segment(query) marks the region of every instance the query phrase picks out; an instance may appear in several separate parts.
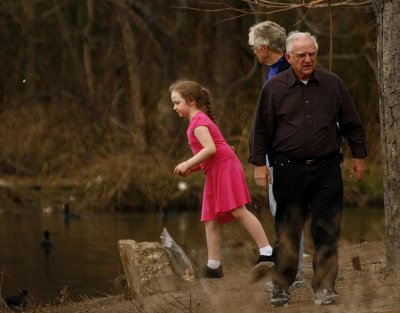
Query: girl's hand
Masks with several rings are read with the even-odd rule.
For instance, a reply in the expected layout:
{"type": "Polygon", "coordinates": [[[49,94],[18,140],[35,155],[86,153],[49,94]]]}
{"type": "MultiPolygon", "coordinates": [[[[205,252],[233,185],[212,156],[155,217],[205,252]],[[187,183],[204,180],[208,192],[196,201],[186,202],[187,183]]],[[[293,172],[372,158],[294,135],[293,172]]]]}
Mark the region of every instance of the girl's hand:
{"type": "Polygon", "coordinates": [[[182,176],[186,176],[188,173],[189,167],[187,162],[186,161],[177,165],[174,170],[174,174],[177,175],[182,176]]]}
{"type": "Polygon", "coordinates": [[[201,169],[200,167],[200,163],[212,157],[216,152],[216,148],[214,142],[208,129],[206,126],[199,126],[194,129],[194,134],[202,146],[203,148],[195,155],[191,158],[177,165],[174,170],[174,174],[181,176],[186,176],[192,173],[201,169]]]}

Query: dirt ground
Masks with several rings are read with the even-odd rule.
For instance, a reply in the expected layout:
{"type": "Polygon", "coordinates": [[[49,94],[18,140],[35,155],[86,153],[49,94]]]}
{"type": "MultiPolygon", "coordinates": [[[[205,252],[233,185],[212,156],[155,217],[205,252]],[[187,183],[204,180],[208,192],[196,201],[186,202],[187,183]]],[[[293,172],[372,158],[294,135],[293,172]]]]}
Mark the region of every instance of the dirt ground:
{"type": "Polygon", "coordinates": [[[343,299],[339,304],[324,306],[319,306],[314,304],[312,291],[310,285],[312,275],[311,256],[306,257],[304,271],[307,282],[305,286],[291,290],[291,305],[284,307],[275,308],[270,305],[270,292],[265,290],[265,285],[271,278],[267,276],[256,283],[249,283],[249,266],[225,264],[225,277],[221,279],[197,279],[193,282],[180,282],[178,291],[169,293],[160,293],[145,297],[141,306],[136,299],[129,299],[125,294],[94,299],[88,299],[74,303],[67,303],[58,307],[38,308],[32,312],[55,313],[145,313],[176,313],[180,312],[205,313],[231,313],[286,312],[290,313],[305,312],[331,312],[362,313],[400,312],[400,281],[395,281],[390,278],[384,278],[385,253],[383,242],[370,242],[357,245],[345,245],[340,247],[340,262],[339,276],[337,282],[337,290],[343,299]],[[352,258],[359,256],[361,263],[361,271],[354,269],[352,258]]]}

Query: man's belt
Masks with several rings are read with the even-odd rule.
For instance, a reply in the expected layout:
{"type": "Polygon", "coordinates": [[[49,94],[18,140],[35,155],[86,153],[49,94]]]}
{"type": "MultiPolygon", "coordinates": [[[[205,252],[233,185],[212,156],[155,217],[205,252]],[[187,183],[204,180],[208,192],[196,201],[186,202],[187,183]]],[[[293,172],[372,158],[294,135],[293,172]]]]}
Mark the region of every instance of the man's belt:
{"type": "Polygon", "coordinates": [[[335,159],[341,161],[341,156],[339,151],[335,151],[323,156],[316,157],[300,158],[296,158],[292,156],[280,153],[276,153],[275,158],[274,158],[277,162],[284,161],[288,161],[298,165],[311,166],[317,165],[335,159]]]}
{"type": "Polygon", "coordinates": [[[335,159],[339,160],[339,153],[338,151],[334,151],[334,152],[328,154],[328,155],[317,157],[300,159],[291,157],[288,159],[292,162],[301,165],[311,166],[316,165],[335,159]]]}

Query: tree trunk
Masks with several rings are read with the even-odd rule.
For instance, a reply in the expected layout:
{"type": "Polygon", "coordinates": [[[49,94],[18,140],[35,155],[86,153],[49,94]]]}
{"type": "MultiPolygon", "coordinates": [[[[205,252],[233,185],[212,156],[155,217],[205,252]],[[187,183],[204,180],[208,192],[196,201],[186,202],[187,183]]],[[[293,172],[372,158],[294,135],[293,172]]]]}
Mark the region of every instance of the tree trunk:
{"type": "Polygon", "coordinates": [[[86,26],[83,31],[84,35],[83,50],[83,60],[85,73],[87,84],[87,86],[90,102],[93,103],[93,99],[95,92],[94,77],[92,68],[91,47],[91,33],[93,26],[94,18],[95,20],[94,13],[94,5],[93,0],[86,0],[87,12],[87,22],[86,26]]]}
{"type": "Polygon", "coordinates": [[[22,3],[23,10],[25,14],[27,20],[24,29],[26,41],[26,62],[25,73],[23,83],[27,85],[25,91],[27,96],[32,97],[37,90],[37,80],[39,79],[36,68],[35,61],[37,56],[36,53],[36,44],[35,42],[37,39],[35,35],[36,9],[35,2],[23,0],[22,3]]]}
{"type": "Polygon", "coordinates": [[[77,91],[78,95],[86,92],[83,90],[81,90],[81,86],[85,83],[82,77],[84,77],[84,73],[82,70],[82,64],[81,59],[77,51],[78,51],[77,47],[73,43],[71,37],[73,36],[67,26],[67,23],[64,17],[63,12],[60,8],[59,2],[56,0],[52,0],[54,7],[55,12],[57,17],[63,38],[61,38],[61,42],[65,42],[72,59],[73,70],[71,71],[74,75],[72,78],[72,75],[69,79],[76,81],[77,91]]]}
{"type": "Polygon", "coordinates": [[[137,46],[135,40],[135,35],[131,27],[127,14],[121,11],[119,13],[119,22],[121,26],[122,41],[129,78],[128,77],[130,93],[131,115],[131,125],[130,127],[136,151],[143,151],[146,143],[144,132],[144,113],[142,108],[140,95],[141,87],[139,72],[139,67],[137,59],[137,46]]]}
{"type": "Polygon", "coordinates": [[[386,233],[386,248],[387,268],[388,274],[398,278],[400,277],[400,109],[400,13],[400,2],[389,0],[374,0],[373,2],[377,20],[377,47],[378,69],[379,98],[381,129],[381,137],[383,153],[384,181],[384,198],[386,233]]]}

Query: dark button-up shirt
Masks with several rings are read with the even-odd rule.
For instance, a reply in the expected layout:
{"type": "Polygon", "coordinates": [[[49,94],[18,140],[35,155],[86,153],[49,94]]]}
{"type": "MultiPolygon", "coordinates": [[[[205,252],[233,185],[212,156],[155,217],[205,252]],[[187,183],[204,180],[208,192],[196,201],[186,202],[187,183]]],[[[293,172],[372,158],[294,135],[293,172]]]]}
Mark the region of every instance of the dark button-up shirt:
{"type": "Polygon", "coordinates": [[[311,79],[305,84],[297,79],[291,69],[278,74],[267,81],[262,90],[257,105],[250,142],[250,154],[249,163],[260,166],[266,164],[265,155],[271,151],[275,154],[283,153],[298,159],[303,159],[321,157],[340,149],[342,142],[342,136],[346,138],[354,158],[366,158],[365,133],[359,117],[350,94],[343,82],[337,75],[321,69],[316,69],[311,79]]]}

